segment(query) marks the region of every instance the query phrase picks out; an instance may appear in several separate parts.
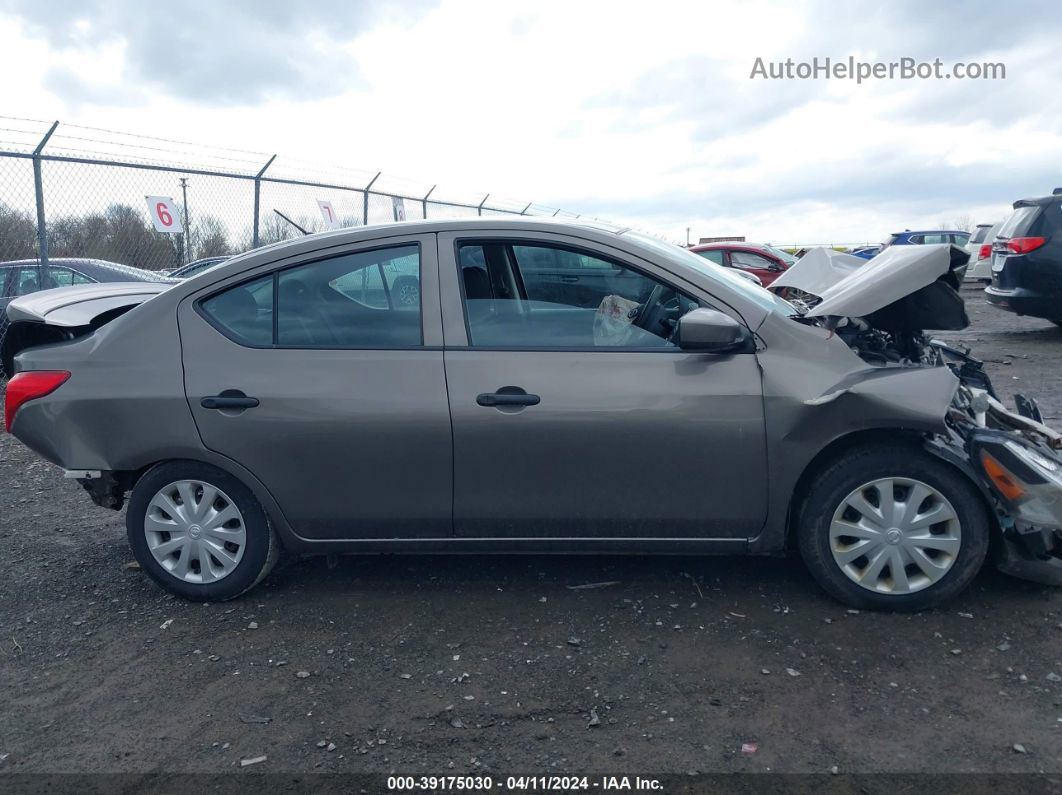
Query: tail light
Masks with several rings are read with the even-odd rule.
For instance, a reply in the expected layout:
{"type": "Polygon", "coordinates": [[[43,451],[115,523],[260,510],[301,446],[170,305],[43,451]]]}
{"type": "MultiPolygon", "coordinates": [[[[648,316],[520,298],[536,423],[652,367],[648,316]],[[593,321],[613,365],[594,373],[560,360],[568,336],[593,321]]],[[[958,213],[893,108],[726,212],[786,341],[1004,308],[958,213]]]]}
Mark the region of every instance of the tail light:
{"type": "Polygon", "coordinates": [[[992,246],[991,243],[985,243],[980,246],[979,252],[978,259],[988,259],[991,255],[992,246]]]}
{"type": "Polygon", "coordinates": [[[51,393],[69,379],[70,373],[66,371],[29,371],[16,374],[8,383],[5,398],[5,430],[10,433],[15,416],[20,407],[29,401],[43,397],[51,393]]]}
{"type": "Polygon", "coordinates": [[[1024,254],[1035,250],[1046,244],[1046,238],[1042,237],[1020,237],[1018,238],[1012,238],[1005,242],[1006,247],[1012,252],[1016,254],[1024,254]]]}

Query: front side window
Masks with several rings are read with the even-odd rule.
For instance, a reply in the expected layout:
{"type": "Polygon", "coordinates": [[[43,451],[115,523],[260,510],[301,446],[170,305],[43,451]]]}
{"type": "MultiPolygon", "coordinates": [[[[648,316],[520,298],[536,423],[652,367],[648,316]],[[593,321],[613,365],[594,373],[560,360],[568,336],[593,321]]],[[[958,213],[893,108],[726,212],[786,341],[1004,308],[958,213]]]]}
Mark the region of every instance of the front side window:
{"type": "Polygon", "coordinates": [[[245,344],[301,348],[379,348],[421,346],[420,279],[419,248],[415,245],[406,245],[334,257],[278,271],[271,275],[227,290],[204,301],[201,308],[215,325],[234,340],[245,344]]]}
{"type": "Polygon", "coordinates": [[[750,252],[740,251],[732,251],[730,257],[732,266],[744,269],[754,269],[769,270],[775,265],[770,260],[764,257],[750,252]]]}
{"type": "Polygon", "coordinates": [[[661,281],[623,264],[566,247],[499,241],[481,241],[460,243],[458,256],[470,342],[473,346],[531,348],[626,348],[630,349],[674,347],[673,339],[679,316],[698,306],[696,301],[661,281]]]}

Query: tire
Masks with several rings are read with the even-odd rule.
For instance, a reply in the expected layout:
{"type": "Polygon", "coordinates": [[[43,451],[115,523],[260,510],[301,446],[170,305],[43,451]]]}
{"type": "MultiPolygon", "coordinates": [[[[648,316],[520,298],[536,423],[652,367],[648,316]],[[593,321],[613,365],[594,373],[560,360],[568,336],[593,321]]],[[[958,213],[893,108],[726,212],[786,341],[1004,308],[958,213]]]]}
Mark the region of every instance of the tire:
{"type": "Polygon", "coordinates": [[[420,302],[420,283],[415,277],[405,276],[397,279],[391,289],[395,302],[400,305],[412,307],[419,306],[420,302]]]}
{"type": "Polygon", "coordinates": [[[251,589],[267,576],[279,557],[280,544],[264,510],[248,488],[236,478],[211,465],[190,461],[175,461],[155,466],[140,478],[131,493],[126,518],[128,541],[140,566],[163,588],[177,595],[193,601],[223,601],[237,597],[251,589]]]}
{"type": "Polygon", "coordinates": [[[985,560],[991,533],[990,519],[981,496],[965,474],[916,447],[874,445],[850,449],[817,473],[813,485],[798,514],[797,539],[801,555],[813,577],[825,591],[842,602],[858,608],[915,611],[928,608],[956,596],[971,583],[985,560]],[[891,489],[895,513],[890,517],[886,496],[891,489]],[[891,562],[897,561],[898,575],[893,574],[891,562]]]}

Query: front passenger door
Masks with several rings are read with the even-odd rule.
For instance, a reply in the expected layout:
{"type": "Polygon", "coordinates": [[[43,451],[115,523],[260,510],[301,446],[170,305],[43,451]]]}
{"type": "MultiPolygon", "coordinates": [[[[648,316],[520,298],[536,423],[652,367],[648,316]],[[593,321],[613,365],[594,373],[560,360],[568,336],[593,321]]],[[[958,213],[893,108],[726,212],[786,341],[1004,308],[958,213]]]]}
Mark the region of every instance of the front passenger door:
{"type": "Polygon", "coordinates": [[[673,342],[674,327],[682,313],[711,302],[691,295],[644,261],[636,266],[617,253],[588,248],[576,239],[556,235],[499,233],[483,240],[449,233],[439,235],[446,345],[445,360],[454,438],[454,519],[456,536],[523,538],[751,538],[761,529],[766,513],[766,453],[760,374],[754,354],[718,356],[681,351],[673,342]],[[527,263],[555,254],[576,269],[577,256],[596,260],[591,267],[613,274],[607,293],[588,306],[578,281],[558,280],[547,301],[535,296],[527,263]]]}

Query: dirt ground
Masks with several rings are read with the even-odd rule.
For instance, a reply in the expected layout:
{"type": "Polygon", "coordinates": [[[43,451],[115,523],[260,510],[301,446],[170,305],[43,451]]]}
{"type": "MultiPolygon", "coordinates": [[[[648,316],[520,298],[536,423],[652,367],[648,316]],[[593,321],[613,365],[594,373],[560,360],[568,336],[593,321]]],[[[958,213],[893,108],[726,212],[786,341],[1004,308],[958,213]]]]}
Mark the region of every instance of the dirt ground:
{"type": "MultiPolygon", "coordinates": [[[[392,772],[407,774],[786,772],[1062,772],[1062,591],[1010,579],[986,569],[968,592],[947,607],[917,615],[853,613],[821,594],[797,560],[651,557],[349,557],[330,569],[322,558],[293,562],[242,600],[223,604],[189,604],[167,596],[130,564],[122,515],[93,506],[80,487],[6,435],[0,436],[0,772],[392,772]],[[265,755],[266,761],[241,769],[240,761],[265,755]]],[[[1020,390],[1037,397],[1049,421],[1062,422],[1062,330],[1044,321],[1016,318],[984,305],[977,291],[967,289],[972,328],[947,337],[973,346],[1005,396],[1020,390]]]]}

